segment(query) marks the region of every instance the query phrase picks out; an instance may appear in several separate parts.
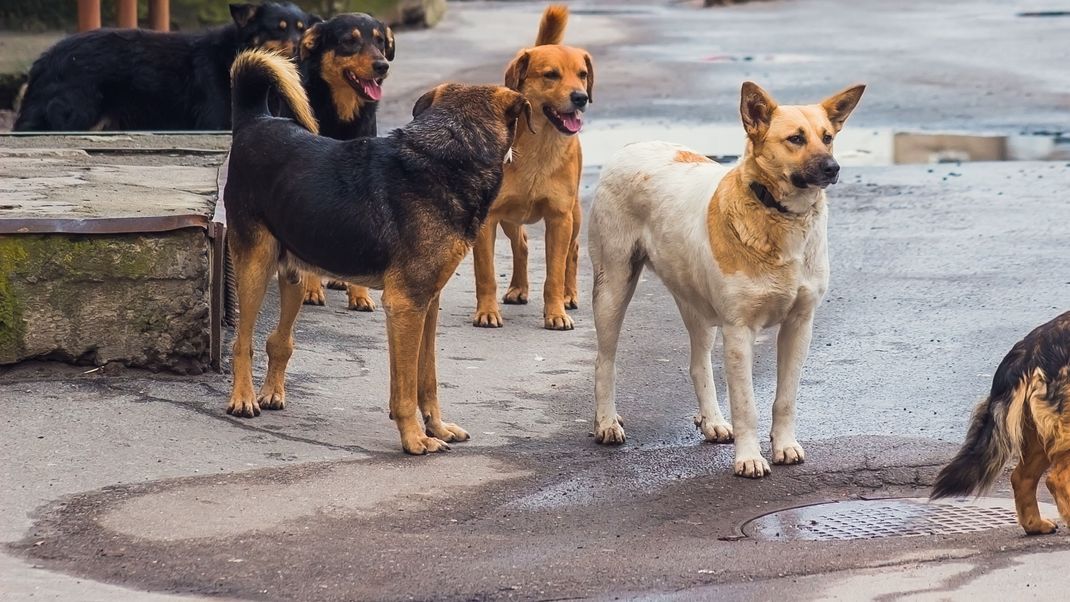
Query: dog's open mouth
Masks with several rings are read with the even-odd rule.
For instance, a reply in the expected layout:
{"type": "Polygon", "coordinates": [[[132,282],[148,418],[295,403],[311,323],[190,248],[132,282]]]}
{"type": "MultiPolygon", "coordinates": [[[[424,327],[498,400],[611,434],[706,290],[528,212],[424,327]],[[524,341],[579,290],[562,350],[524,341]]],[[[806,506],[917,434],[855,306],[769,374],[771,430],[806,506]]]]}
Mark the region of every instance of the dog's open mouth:
{"type": "Polygon", "coordinates": [[[561,113],[549,106],[544,105],[543,111],[548,120],[561,132],[568,135],[572,135],[578,133],[582,127],[582,112],[578,110],[571,113],[561,113]]]}
{"type": "Polygon", "coordinates": [[[344,75],[348,83],[360,94],[372,101],[379,101],[382,97],[382,78],[372,79],[367,79],[359,78],[356,74],[349,70],[345,70],[344,75]]]}

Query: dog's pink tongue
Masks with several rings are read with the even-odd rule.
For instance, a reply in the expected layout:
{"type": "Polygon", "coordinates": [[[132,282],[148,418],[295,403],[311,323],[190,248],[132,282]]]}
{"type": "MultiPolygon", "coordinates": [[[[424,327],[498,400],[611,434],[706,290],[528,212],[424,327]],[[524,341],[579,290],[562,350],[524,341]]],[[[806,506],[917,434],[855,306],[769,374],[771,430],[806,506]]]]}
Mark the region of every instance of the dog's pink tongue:
{"type": "Polygon", "coordinates": [[[382,96],[382,91],[381,84],[373,80],[369,80],[361,79],[360,82],[363,88],[364,93],[371,99],[374,101],[379,101],[382,96]]]}
{"type": "Polygon", "coordinates": [[[562,123],[566,129],[573,133],[580,131],[582,124],[582,114],[578,112],[570,114],[562,114],[560,115],[562,123]]]}

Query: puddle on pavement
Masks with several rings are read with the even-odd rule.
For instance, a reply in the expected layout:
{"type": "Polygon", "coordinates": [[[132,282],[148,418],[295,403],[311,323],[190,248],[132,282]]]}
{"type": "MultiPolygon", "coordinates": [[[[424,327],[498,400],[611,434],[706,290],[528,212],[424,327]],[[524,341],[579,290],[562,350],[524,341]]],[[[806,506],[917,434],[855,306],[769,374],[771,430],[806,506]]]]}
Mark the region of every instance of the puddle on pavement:
{"type": "MultiPolygon", "coordinates": [[[[945,500],[930,502],[922,498],[860,500],[811,505],[783,510],[760,516],[745,523],[742,528],[743,533],[751,538],[762,541],[839,541],[881,538],[962,534],[1018,525],[1013,500],[997,498],[981,498],[966,500],[945,500]]],[[[1054,505],[1041,503],[1041,515],[1051,517],[1059,516],[1054,505]]]]}
{"type": "MultiPolygon", "coordinates": [[[[1061,133],[1021,134],[1012,135],[942,132],[913,132],[890,129],[861,129],[848,127],[836,138],[835,155],[842,165],[880,166],[902,164],[954,163],[976,161],[1070,161],[1070,135],[1061,133]]],[[[660,140],[679,143],[720,161],[734,162],[744,150],[745,138],[740,124],[711,124],[668,122],[637,124],[633,121],[615,120],[593,120],[581,133],[584,158],[586,165],[604,165],[613,154],[626,145],[637,141],[660,140]]]]}

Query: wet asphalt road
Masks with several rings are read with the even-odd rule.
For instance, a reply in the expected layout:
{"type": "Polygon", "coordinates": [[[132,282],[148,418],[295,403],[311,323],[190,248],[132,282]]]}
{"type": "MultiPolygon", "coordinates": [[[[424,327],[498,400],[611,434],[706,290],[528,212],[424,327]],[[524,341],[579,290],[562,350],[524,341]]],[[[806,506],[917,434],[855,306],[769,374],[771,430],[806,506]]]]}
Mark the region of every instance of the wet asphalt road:
{"type": "MultiPolygon", "coordinates": [[[[831,192],[832,287],[820,311],[799,402],[799,433],[809,460],[757,483],[730,476],[731,447],[704,444],[690,421],[696,406],[687,374],[687,338],[670,298],[652,275],[643,280],[624,326],[617,384],[630,442],[621,449],[602,449],[591,441],[593,332],[588,302],[576,311],[577,329],[569,334],[542,330],[539,304],[505,308],[506,328],[478,331],[467,323],[475,301],[469,259],[446,288],[440,320],[439,371],[445,413],[472,432],[474,439],[441,456],[405,458],[385,411],[387,386],[383,315],[345,312],[342,293],[332,292],[327,308],[306,308],[299,321],[287,410],[246,422],[224,415],[227,376],[181,379],[121,370],[89,376],[47,365],[27,366],[0,376],[0,482],[13,484],[0,490],[0,540],[13,542],[0,557],[0,599],[146,599],[145,591],[255,599],[546,599],[651,595],[680,598],[851,597],[852,570],[891,565],[901,572],[951,558],[962,570],[944,584],[953,591],[989,569],[1013,567],[1015,554],[1065,547],[1064,537],[1025,539],[1012,527],[972,535],[825,543],[761,543],[737,537],[743,521],[776,508],[819,501],[923,494],[937,467],[960,440],[968,413],[1006,349],[1026,331],[1065,309],[1070,275],[1064,268],[1070,163],[1056,162],[850,168],[831,192]]],[[[598,86],[590,117],[732,121],[738,80],[754,76],[790,100],[812,100],[860,78],[873,82],[851,126],[1030,130],[1066,128],[1066,79],[1042,38],[1052,25],[1033,20],[1009,42],[992,34],[1018,25],[997,2],[921,3],[875,16],[837,3],[799,0],[704,12],[630,4],[607,13],[603,4],[579,10],[568,37],[596,51],[598,86]],[[768,55],[801,55],[766,62],[683,59],[751,52],[757,45],[768,55]],[[950,14],[970,28],[943,28],[950,14]]],[[[437,31],[402,34],[383,119],[399,121],[427,82],[444,79],[496,80],[512,46],[533,36],[538,7],[521,3],[485,6],[465,3],[437,31]]],[[[755,378],[761,428],[767,428],[774,381],[772,334],[759,341],[755,378]]],[[[532,282],[543,282],[541,228],[533,228],[532,282]]],[[[582,182],[585,204],[591,199],[597,170],[590,168],[582,182]]],[[[1037,584],[1044,575],[1017,573],[1003,583],[1037,584]]],[[[722,404],[726,399],[717,346],[713,357],[722,404]]],[[[504,284],[508,257],[500,244],[498,266],[504,284]]],[[[270,308],[259,325],[261,343],[272,320],[270,308]]],[[[590,274],[582,262],[583,291],[590,291],[590,274]]]]}

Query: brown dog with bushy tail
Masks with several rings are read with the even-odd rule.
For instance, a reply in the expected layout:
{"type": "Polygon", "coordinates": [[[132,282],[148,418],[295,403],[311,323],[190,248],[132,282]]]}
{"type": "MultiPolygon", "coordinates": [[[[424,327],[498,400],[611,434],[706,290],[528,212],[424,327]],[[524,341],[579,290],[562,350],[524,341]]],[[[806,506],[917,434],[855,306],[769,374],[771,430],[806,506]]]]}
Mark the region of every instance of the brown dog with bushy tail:
{"type": "Polygon", "coordinates": [[[519,128],[514,148],[514,161],[506,167],[501,190],[491,209],[474,249],[477,304],[473,325],[483,327],[501,327],[503,323],[498,301],[494,257],[495,234],[499,224],[511,242],[513,257],[513,272],[509,288],[502,301],[507,304],[527,304],[529,292],[527,268],[528,248],[524,225],[546,220],[546,279],[544,287],[544,326],[553,330],[573,330],[573,320],[565,310],[578,308],[577,270],[581,216],[579,187],[582,165],[580,141],[576,135],[581,130],[583,111],[591,100],[594,78],[592,59],[586,51],[561,44],[568,18],[568,7],[553,4],[544,11],[534,47],[521,50],[509,65],[505,75],[505,85],[524,94],[536,114],[526,128],[519,128]]]}
{"type": "Polygon", "coordinates": [[[1032,331],[1012,348],[995,372],[990,394],[975,409],[966,439],[960,451],[938,475],[931,497],[939,498],[982,493],[990,487],[1011,458],[1017,455],[1020,459],[1011,477],[1019,523],[1028,534],[1047,534],[1056,531],[1056,524],[1040,515],[1036,494],[1040,478],[1050,466],[1051,470],[1046,483],[1064,521],[1070,524],[1070,311],[1032,331]]]}

